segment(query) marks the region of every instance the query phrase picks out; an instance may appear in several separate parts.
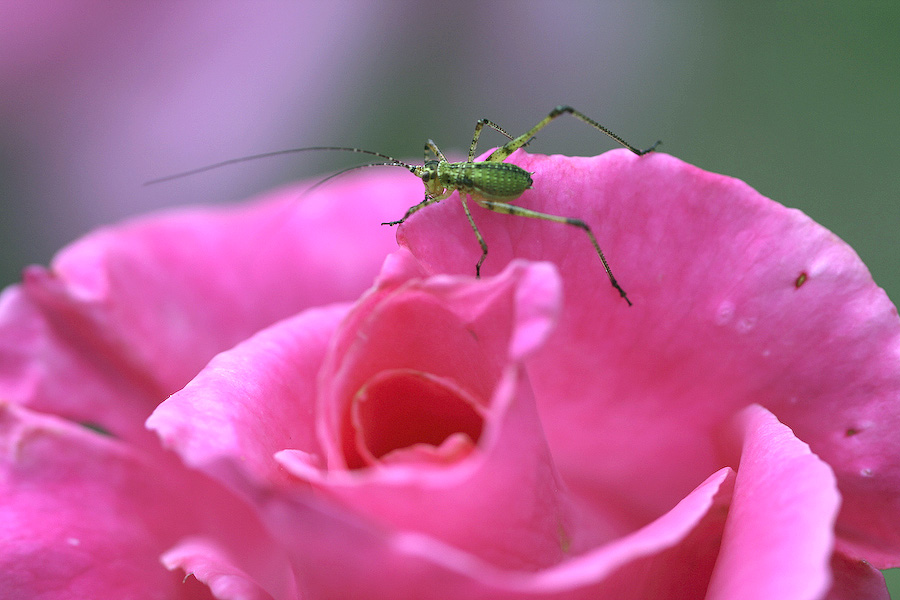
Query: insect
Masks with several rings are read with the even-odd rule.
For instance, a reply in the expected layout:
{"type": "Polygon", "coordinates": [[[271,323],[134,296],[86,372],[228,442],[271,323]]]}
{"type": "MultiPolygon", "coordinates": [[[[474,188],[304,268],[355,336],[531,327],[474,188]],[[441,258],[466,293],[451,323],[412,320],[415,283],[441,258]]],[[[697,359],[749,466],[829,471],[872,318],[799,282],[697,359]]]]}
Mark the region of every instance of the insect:
{"type": "Polygon", "coordinates": [[[532,174],[518,166],[503,161],[517,150],[529,144],[537,133],[562,114],[570,114],[607,135],[638,156],[651,152],[662,142],[657,142],[647,149],[641,150],[631,145],[615,133],[570,106],[557,106],[543,119],[522,135],[513,137],[497,124],[487,119],[477,120],[466,162],[449,162],[434,141],[429,139],[424,146],[424,161],[422,165],[409,164],[382,153],[350,147],[317,146],[276,151],[229,160],[147,182],[151,184],[182,177],[243,161],[297,152],[327,150],[361,153],[382,158],[384,162],[369,163],[344,169],[318,182],[313,188],[350,170],[375,166],[394,166],[403,167],[422,180],[425,187],[425,197],[421,202],[409,208],[399,220],[381,223],[390,226],[400,225],[421,209],[446,199],[457,190],[467,219],[483,252],[475,267],[476,277],[480,277],[481,268],[488,254],[488,247],[471,214],[468,203],[470,199],[483,208],[499,213],[545,220],[577,227],[587,234],[605,270],[611,284],[628,305],[632,305],[625,291],[617,281],[594,234],[586,222],[578,218],[562,216],[539,212],[510,203],[533,186],[532,174]],[[492,128],[510,140],[495,150],[483,161],[474,161],[478,141],[484,126],[492,128]]]}

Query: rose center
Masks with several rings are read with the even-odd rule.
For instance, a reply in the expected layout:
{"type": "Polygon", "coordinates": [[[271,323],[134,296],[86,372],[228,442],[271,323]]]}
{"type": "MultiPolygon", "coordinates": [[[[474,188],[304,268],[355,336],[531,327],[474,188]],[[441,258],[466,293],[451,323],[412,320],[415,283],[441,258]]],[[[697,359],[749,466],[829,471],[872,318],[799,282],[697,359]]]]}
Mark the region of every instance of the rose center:
{"type": "Polygon", "coordinates": [[[428,447],[428,452],[436,459],[443,449],[445,461],[460,455],[460,441],[468,441],[462,445],[470,450],[481,435],[484,422],[481,408],[475,399],[451,380],[415,370],[399,369],[381,372],[366,383],[357,394],[352,404],[352,418],[358,451],[366,462],[378,461],[389,454],[408,449],[428,447]],[[458,442],[455,444],[445,444],[448,440],[458,442]]]}

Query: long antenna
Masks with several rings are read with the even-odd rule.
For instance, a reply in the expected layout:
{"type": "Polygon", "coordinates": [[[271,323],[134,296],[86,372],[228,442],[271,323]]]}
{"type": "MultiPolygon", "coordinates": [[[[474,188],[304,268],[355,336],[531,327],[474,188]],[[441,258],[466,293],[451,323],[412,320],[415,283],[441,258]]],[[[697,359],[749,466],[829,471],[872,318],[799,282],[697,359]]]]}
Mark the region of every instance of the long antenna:
{"type": "Polygon", "coordinates": [[[397,162],[379,162],[377,163],[369,163],[347,167],[329,175],[322,179],[303,191],[304,196],[329,181],[339,176],[351,171],[364,168],[382,166],[395,166],[399,167],[410,168],[408,165],[397,162]]]}
{"type": "Polygon", "coordinates": [[[355,168],[362,168],[366,166],[400,166],[414,172],[412,166],[385,154],[359,148],[326,146],[315,146],[274,151],[231,159],[147,181],[143,185],[151,185],[186,177],[238,163],[276,156],[311,151],[340,151],[358,153],[370,155],[385,159],[390,162],[362,165],[338,172],[334,176],[355,168]]]}

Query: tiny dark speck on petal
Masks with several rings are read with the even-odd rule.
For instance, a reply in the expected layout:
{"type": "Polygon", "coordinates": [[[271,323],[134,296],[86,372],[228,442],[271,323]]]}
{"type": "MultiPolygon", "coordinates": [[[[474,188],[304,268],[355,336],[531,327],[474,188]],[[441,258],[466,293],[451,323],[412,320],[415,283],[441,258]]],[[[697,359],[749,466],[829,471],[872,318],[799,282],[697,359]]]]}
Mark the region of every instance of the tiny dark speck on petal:
{"type": "Polygon", "coordinates": [[[808,278],[808,274],[805,272],[801,272],[799,276],[796,278],[795,283],[795,288],[799,288],[806,282],[808,278]]]}
{"type": "Polygon", "coordinates": [[[100,424],[92,422],[81,422],[80,425],[87,429],[108,437],[114,437],[112,433],[100,424]]]}

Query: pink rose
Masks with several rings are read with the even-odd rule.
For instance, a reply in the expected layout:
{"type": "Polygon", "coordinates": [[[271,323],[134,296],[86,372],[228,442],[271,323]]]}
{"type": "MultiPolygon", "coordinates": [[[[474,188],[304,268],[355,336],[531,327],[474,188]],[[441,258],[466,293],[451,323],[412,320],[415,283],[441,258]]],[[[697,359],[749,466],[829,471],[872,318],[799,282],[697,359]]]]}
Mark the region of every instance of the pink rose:
{"type": "Polygon", "coordinates": [[[611,286],[584,232],[562,225],[472,209],[490,250],[479,281],[472,276],[480,251],[458,203],[452,198],[418,213],[397,231],[401,248],[392,252],[392,231],[376,224],[395,219],[421,196],[421,183],[398,168],[337,181],[298,202],[295,190],[232,211],[185,211],[95,233],[60,253],[50,271],[35,268],[0,300],[0,397],[7,401],[0,420],[4,449],[0,597],[410,598],[888,598],[879,568],[897,566],[900,555],[900,439],[900,326],[896,310],[849,247],[801,213],[772,203],[739,181],[701,171],[668,156],[613,151],[590,159],[515,154],[512,161],[535,173],[535,187],[519,200],[523,206],[590,222],[633,306],[629,308],[611,286]]]}

